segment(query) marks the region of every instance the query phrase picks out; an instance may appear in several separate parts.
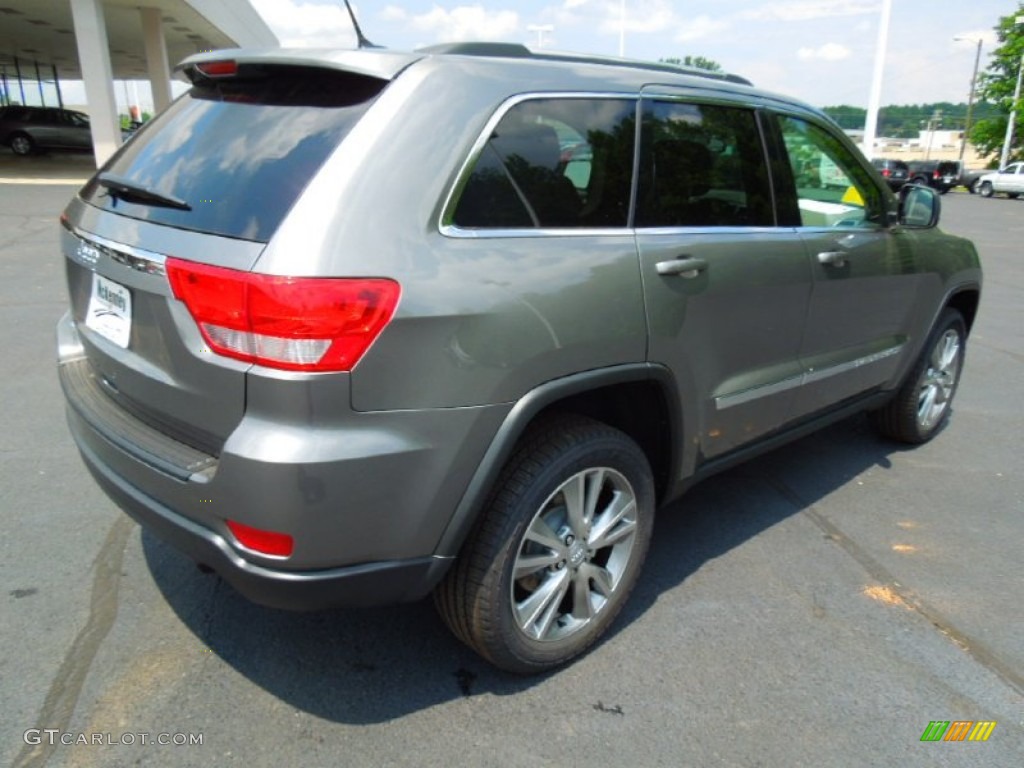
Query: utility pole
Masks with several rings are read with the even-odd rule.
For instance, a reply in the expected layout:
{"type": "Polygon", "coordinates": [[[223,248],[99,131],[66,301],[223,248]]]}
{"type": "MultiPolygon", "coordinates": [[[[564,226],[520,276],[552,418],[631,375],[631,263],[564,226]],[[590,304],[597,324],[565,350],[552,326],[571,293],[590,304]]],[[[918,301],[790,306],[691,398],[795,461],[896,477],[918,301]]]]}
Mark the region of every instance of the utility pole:
{"type": "Polygon", "coordinates": [[[963,161],[965,154],[966,145],[969,139],[970,130],[972,126],[973,109],[974,105],[978,72],[983,39],[978,39],[957,37],[953,40],[963,41],[968,40],[972,42],[976,42],[976,53],[973,71],[970,83],[969,99],[964,131],[959,152],[960,173],[963,174],[963,161]]]}

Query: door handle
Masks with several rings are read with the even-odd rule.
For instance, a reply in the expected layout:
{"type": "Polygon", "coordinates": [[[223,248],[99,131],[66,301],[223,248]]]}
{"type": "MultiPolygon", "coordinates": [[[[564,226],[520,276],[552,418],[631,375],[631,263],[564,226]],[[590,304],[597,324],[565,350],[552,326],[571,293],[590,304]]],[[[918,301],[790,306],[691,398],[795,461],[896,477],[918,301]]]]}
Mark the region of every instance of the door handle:
{"type": "Polygon", "coordinates": [[[820,264],[838,267],[844,267],[847,263],[847,254],[843,252],[822,252],[817,255],[817,258],[820,264]]]}
{"type": "Polygon", "coordinates": [[[707,263],[704,259],[690,257],[686,257],[677,259],[655,263],[658,275],[669,276],[677,275],[685,279],[692,279],[697,277],[700,272],[704,271],[708,267],[707,263]]]}

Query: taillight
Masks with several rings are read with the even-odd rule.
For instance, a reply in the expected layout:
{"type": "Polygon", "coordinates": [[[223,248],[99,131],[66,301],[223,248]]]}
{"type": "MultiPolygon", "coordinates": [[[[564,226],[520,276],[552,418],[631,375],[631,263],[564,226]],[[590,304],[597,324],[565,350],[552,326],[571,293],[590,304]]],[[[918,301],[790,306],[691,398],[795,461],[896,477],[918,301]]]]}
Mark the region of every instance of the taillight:
{"type": "Polygon", "coordinates": [[[242,546],[265,555],[280,557],[289,557],[294,552],[294,538],[288,534],[256,528],[231,520],[226,520],[227,525],[230,531],[242,546]]]}
{"type": "Polygon", "coordinates": [[[887,178],[892,175],[892,171],[889,169],[883,169],[881,172],[882,176],[887,178]]]}
{"type": "Polygon", "coordinates": [[[400,286],[392,280],[375,278],[318,278],[265,275],[200,264],[169,257],[165,266],[174,296],[185,304],[212,351],[225,356],[278,369],[321,372],[351,370],[392,318],[400,296],[400,286]]]}

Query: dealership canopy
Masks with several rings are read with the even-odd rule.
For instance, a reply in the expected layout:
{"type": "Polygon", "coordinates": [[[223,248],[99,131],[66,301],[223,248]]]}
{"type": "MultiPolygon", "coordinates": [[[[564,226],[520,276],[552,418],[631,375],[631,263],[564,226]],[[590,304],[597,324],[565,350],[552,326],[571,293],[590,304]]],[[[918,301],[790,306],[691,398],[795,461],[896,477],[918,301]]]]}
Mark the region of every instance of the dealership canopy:
{"type": "Polygon", "coordinates": [[[0,69],[9,95],[13,79],[84,80],[97,160],[101,162],[120,145],[120,134],[113,88],[113,79],[148,79],[152,86],[154,102],[158,110],[170,101],[171,65],[198,51],[235,47],[258,48],[277,47],[277,38],[247,0],[0,0],[0,69]]]}

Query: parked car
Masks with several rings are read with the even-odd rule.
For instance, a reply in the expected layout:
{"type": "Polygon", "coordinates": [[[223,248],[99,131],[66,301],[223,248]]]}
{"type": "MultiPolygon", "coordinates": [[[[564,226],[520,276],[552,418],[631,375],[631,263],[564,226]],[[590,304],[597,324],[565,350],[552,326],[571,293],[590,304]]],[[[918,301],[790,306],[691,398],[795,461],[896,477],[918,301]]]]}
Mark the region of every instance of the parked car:
{"type": "Polygon", "coordinates": [[[909,169],[907,163],[899,160],[886,159],[882,158],[876,158],[872,160],[872,165],[877,169],[891,189],[895,191],[898,190],[909,181],[909,169]]]}
{"type": "Polygon", "coordinates": [[[1004,168],[994,172],[987,173],[979,178],[977,184],[977,191],[984,197],[991,197],[997,193],[1002,193],[1013,199],[1024,193],[1024,162],[1015,162],[1004,168]]]}
{"type": "Polygon", "coordinates": [[[926,161],[912,161],[908,162],[911,183],[926,185],[936,189],[942,194],[946,193],[957,184],[960,173],[959,164],[954,161],[940,161],[928,160],[926,161]]]}
{"type": "Polygon", "coordinates": [[[10,147],[15,154],[26,156],[39,151],[53,149],[91,151],[93,146],[88,116],[80,112],[49,107],[10,106],[0,108],[0,144],[10,147]]]}
{"type": "Polygon", "coordinates": [[[406,53],[378,50],[207,53],[182,63],[192,89],[151,122],[84,186],[61,217],[71,309],[57,325],[59,369],[72,435],[97,482],[127,513],[261,604],[295,609],[433,598],[453,633],[498,667],[524,674],[550,669],[582,653],[605,632],[636,584],[652,534],[655,512],[704,477],[831,422],[865,410],[883,434],[911,445],[935,438],[949,418],[980,296],[981,268],[972,243],[939,231],[939,197],[933,189],[907,185],[898,200],[840,129],[821,111],[756,89],[735,76],[685,71],[668,65],[532,52],[517,45],[453,44],[406,53]]]}

